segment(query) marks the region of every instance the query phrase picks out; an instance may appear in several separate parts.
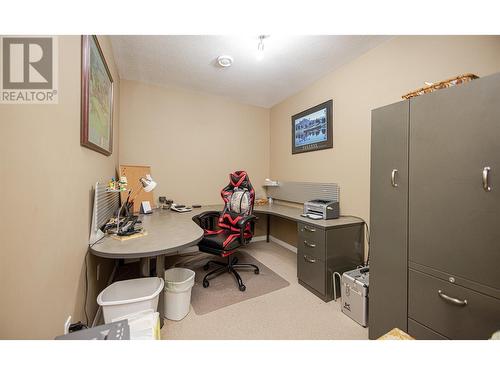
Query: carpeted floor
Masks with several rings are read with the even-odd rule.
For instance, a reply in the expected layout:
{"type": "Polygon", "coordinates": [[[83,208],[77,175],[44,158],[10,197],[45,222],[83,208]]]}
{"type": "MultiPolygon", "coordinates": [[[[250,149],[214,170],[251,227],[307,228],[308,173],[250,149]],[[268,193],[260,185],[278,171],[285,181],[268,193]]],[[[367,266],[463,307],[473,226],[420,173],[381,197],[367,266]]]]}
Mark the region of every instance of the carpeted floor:
{"type": "MultiPolygon", "coordinates": [[[[192,306],[189,314],[183,320],[178,322],[165,320],[165,324],[161,331],[163,339],[367,339],[368,330],[362,327],[341,312],[339,303],[332,301],[327,304],[298,284],[297,277],[296,254],[274,243],[261,242],[250,243],[246,250],[252,256],[289,282],[290,286],[227,306],[203,315],[197,315],[192,306]]],[[[244,283],[247,277],[246,272],[241,272],[244,283]]]]}

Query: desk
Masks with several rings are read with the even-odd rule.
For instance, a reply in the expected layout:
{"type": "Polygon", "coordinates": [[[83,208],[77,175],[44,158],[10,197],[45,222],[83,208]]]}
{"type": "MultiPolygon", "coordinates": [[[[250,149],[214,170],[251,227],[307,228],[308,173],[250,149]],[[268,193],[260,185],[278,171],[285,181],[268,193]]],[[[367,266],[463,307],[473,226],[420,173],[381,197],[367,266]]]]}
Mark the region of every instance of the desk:
{"type": "Polygon", "coordinates": [[[363,224],[364,222],[358,218],[350,216],[342,216],[337,219],[323,220],[315,220],[300,216],[303,212],[302,208],[285,205],[277,203],[270,205],[254,206],[254,214],[262,213],[268,215],[267,226],[267,242],[269,242],[270,224],[269,216],[272,215],[295,221],[298,223],[308,224],[326,229],[330,228],[346,226],[359,224],[363,224]]]}
{"type": "MultiPolygon", "coordinates": [[[[155,209],[151,215],[140,215],[143,226],[148,234],[142,237],[121,241],[109,237],[105,237],[89,248],[91,253],[99,257],[117,259],[129,259],[140,258],[144,259],[156,257],[156,275],[164,280],[165,262],[165,256],[177,254],[181,250],[198,243],[203,236],[203,230],[193,221],[192,217],[206,211],[223,209],[223,205],[209,205],[198,208],[186,213],[179,213],[168,210],[155,209]]],[[[358,225],[362,227],[363,221],[353,217],[343,217],[332,220],[313,220],[299,216],[303,211],[299,208],[274,203],[273,205],[255,206],[254,214],[268,214],[268,230],[267,237],[269,241],[269,214],[293,220],[301,224],[326,229],[346,227],[358,225]]],[[[160,321],[163,326],[164,301],[164,293],[160,293],[159,303],[160,321]]]]}

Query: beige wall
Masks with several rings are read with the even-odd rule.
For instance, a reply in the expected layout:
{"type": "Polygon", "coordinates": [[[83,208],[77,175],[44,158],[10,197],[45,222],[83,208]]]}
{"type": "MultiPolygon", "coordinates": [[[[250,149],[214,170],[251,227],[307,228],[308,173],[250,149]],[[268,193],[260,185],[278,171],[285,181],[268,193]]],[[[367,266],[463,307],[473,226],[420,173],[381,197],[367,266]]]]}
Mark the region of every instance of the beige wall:
{"type": "Polygon", "coordinates": [[[153,177],[157,180],[158,186],[154,192],[156,198],[163,195],[180,203],[191,204],[198,203],[202,204],[221,203],[220,191],[228,182],[228,173],[240,169],[247,171],[256,190],[257,196],[261,195],[261,185],[269,173],[269,110],[257,107],[237,103],[221,97],[172,88],[167,88],[131,81],[121,80],[120,125],[120,164],[150,165],[153,177]]]}
{"type": "MultiPolygon", "coordinates": [[[[80,146],[80,36],[59,37],[59,105],[0,105],[0,194],[2,198],[0,266],[0,338],[51,338],[61,333],[66,316],[72,315],[74,320],[84,320],[85,264],[91,212],[91,187],[97,180],[105,181],[114,175],[118,163],[151,165],[153,175],[160,182],[154,196],[164,195],[183,203],[220,203],[219,193],[231,170],[247,169],[260,196],[262,180],[268,176],[283,180],[339,182],[341,189],[342,214],[353,214],[369,218],[369,198],[370,110],[399,100],[401,95],[422,85],[423,81],[435,81],[470,71],[482,76],[500,71],[500,37],[398,37],[387,42],[330,74],[269,110],[236,103],[220,97],[126,81],[119,82],[108,38],[102,37],[100,41],[115,81],[114,154],[107,157],[80,146]],[[334,100],[334,149],[291,156],[290,147],[290,119],[292,115],[330,98],[334,100]]],[[[95,297],[104,285],[113,263],[90,256],[88,310],[91,320],[96,310],[95,297]],[[96,281],[96,265],[102,264],[102,280],[96,281]]],[[[273,235],[294,243],[293,223],[279,226],[280,221],[272,219],[273,235]]]]}
{"type": "MultiPolygon", "coordinates": [[[[85,286],[85,267],[84,258],[87,251],[91,213],[91,189],[96,180],[104,181],[115,175],[118,158],[119,87],[117,74],[108,38],[98,38],[115,81],[114,153],[108,157],[80,146],[80,118],[81,40],[79,36],[59,37],[59,105],[0,105],[0,168],[1,174],[0,195],[2,199],[0,269],[0,338],[50,338],[63,333],[63,325],[68,315],[73,315],[73,321],[85,320],[83,310],[85,286]]],[[[96,310],[96,294],[103,287],[112,268],[112,262],[89,257],[89,277],[90,285],[88,310],[91,320],[96,310]],[[97,283],[95,273],[97,262],[102,262],[102,280],[97,283]]]]}
{"type": "Polygon", "coordinates": [[[370,123],[372,109],[401,100],[401,95],[423,86],[424,81],[434,82],[469,72],[484,76],[500,71],[500,37],[417,37],[410,36],[393,38],[362,56],[326,76],[300,92],[275,106],[271,110],[270,177],[281,180],[324,182],[338,182],[341,189],[341,213],[356,215],[369,219],[370,123]],[[292,155],[290,142],[291,116],[328,99],[334,100],[333,149],[292,155]]]}

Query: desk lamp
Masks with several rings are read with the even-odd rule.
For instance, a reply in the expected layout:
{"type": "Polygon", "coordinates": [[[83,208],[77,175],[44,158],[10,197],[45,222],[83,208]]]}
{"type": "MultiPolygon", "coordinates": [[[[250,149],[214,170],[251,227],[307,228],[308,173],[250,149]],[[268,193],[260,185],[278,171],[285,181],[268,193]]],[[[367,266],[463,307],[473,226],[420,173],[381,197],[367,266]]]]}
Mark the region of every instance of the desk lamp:
{"type": "MultiPolygon", "coordinates": [[[[132,200],[143,190],[146,192],[150,192],[156,188],[157,184],[148,173],[145,177],[141,177],[138,181],[142,184],[141,185],[140,189],[135,193],[132,199],[132,200]]],[[[116,233],[119,234],[120,224],[120,214],[124,206],[128,206],[128,202],[130,201],[130,197],[132,190],[129,190],[129,192],[127,198],[121,206],[118,212],[117,217],[117,229],[116,233]]]]}

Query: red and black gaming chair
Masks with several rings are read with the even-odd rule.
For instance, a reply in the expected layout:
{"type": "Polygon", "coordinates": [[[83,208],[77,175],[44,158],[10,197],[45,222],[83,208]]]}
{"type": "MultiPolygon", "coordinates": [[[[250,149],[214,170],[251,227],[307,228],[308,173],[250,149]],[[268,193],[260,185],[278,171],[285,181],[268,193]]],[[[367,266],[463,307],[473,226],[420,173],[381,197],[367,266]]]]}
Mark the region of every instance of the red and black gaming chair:
{"type": "Polygon", "coordinates": [[[249,243],[253,235],[255,222],[257,217],[252,214],[255,197],[255,192],[245,171],[237,171],[230,174],[230,183],[220,192],[225,204],[223,211],[207,211],[192,218],[204,231],[204,236],[198,245],[200,251],[226,258],[227,263],[211,260],[203,267],[207,271],[211,265],[217,265],[215,269],[205,275],[202,283],[205,288],[209,286],[209,280],[214,278],[225,272],[231,272],[236,279],[240,291],[245,291],[246,287],[236,269],[253,269],[255,274],[259,274],[259,268],[252,264],[244,264],[238,263],[238,258],[232,255],[241,247],[249,243]]]}

